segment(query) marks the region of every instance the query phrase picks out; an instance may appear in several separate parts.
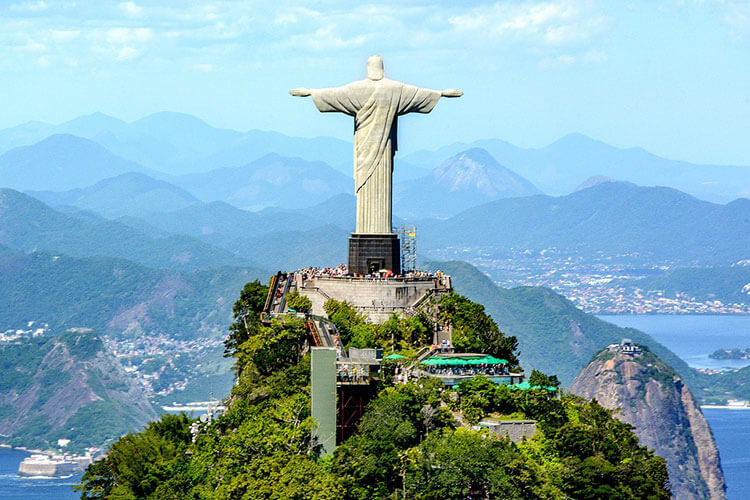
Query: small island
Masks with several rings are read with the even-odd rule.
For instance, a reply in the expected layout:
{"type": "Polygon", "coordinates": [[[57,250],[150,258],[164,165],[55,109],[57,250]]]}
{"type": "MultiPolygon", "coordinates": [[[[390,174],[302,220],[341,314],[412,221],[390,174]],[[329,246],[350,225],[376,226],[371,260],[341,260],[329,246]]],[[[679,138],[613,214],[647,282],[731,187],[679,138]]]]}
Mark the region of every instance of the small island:
{"type": "Polygon", "coordinates": [[[709,357],[713,359],[722,360],[746,360],[750,359],[750,348],[746,348],[742,349],[738,348],[732,349],[719,349],[710,354],[709,357]]]}

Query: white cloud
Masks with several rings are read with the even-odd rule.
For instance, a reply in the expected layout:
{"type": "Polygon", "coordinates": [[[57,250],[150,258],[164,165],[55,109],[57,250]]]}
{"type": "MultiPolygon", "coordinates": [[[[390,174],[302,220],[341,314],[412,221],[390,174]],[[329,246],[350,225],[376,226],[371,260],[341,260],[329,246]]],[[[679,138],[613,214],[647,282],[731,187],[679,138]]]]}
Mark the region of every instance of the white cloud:
{"type": "Polygon", "coordinates": [[[364,35],[358,35],[348,38],[346,38],[336,33],[336,26],[330,25],[316,29],[313,33],[298,34],[293,36],[285,43],[289,47],[305,48],[317,51],[332,49],[352,48],[362,46],[368,38],[364,35]]]}
{"type": "Polygon", "coordinates": [[[126,2],[119,3],[119,9],[129,17],[140,17],[143,13],[143,8],[131,1],[126,2]]]}
{"type": "Polygon", "coordinates": [[[190,68],[190,69],[201,72],[212,72],[214,68],[212,64],[203,63],[199,63],[197,64],[193,64],[190,68]]]}
{"type": "Polygon", "coordinates": [[[60,42],[67,42],[75,39],[79,37],[82,31],[78,30],[64,30],[52,29],[49,33],[50,37],[53,41],[60,42]]]}
{"type": "Polygon", "coordinates": [[[278,15],[274,21],[275,24],[279,25],[283,25],[294,24],[298,22],[298,18],[296,14],[292,13],[284,13],[279,15],[278,15]]]}
{"type": "Polygon", "coordinates": [[[592,64],[598,64],[606,62],[610,59],[607,53],[601,50],[591,49],[584,54],[581,59],[583,63],[592,64]]]}
{"type": "Polygon", "coordinates": [[[539,62],[539,67],[546,69],[551,69],[570,66],[577,62],[577,58],[575,56],[568,54],[563,54],[552,57],[548,57],[542,58],[539,62]]]}
{"type": "Polygon", "coordinates": [[[563,54],[555,56],[542,58],[539,63],[540,68],[551,69],[571,66],[574,65],[589,65],[600,64],[608,61],[608,54],[602,50],[592,49],[581,55],[563,54]]]}
{"type": "Polygon", "coordinates": [[[736,40],[743,40],[750,32],[750,3],[738,2],[731,2],[727,7],[725,19],[730,28],[730,35],[736,40]]]}
{"type": "Polygon", "coordinates": [[[50,7],[44,0],[39,0],[37,1],[30,1],[19,4],[12,4],[10,8],[12,11],[23,12],[38,12],[46,10],[50,7]]]}
{"type": "Polygon", "coordinates": [[[542,27],[554,22],[570,20],[576,16],[577,10],[568,2],[558,2],[554,3],[532,3],[514,4],[498,3],[488,6],[483,6],[471,9],[468,13],[448,18],[448,22],[459,32],[472,31],[480,31],[486,34],[499,35],[516,32],[521,33],[539,33],[542,27]]]}
{"type": "Polygon", "coordinates": [[[35,41],[30,40],[24,45],[18,48],[25,52],[44,52],[47,50],[47,46],[45,44],[35,41]]]}
{"type": "Polygon", "coordinates": [[[152,28],[134,28],[118,27],[109,29],[106,33],[106,39],[111,43],[120,44],[124,44],[132,42],[140,42],[142,43],[150,41],[154,35],[152,28]]]}
{"type": "Polygon", "coordinates": [[[138,57],[142,53],[137,49],[130,46],[123,46],[118,52],[116,58],[119,61],[127,61],[132,60],[138,57]]]}

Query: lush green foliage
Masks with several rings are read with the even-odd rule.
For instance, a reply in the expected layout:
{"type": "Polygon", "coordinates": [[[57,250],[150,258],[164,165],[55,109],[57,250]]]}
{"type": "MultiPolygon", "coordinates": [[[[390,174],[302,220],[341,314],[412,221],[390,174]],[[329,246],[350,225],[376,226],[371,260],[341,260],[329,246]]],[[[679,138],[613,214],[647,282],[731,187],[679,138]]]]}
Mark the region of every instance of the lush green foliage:
{"type": "MultiPolygon", "coordinates": [[[[383,347],[387,350],[391,349],[413,351],[431,343],[435,322],[425,313],[409,317],[394,316],[382,324],[367,323],[364,316],[348,303],[329,299],[324,306],[326,313],[336,326],[345,345],[355,347],[383,347]]],[[[443,324],[449,324],[453,329],[453,344],[458,352],[473,352],[490,354],[509,361],[513,365],[518,365],[518,360],[515,353],[517,342],[515,337],[505,336],[498,328],[495,322],[485,311],[483,306],[455,293],[451,293],[440,298],[437,304],[437,321],[443,324]]]]}
{"type": "Polygon", "coordinates": [[[312,308],[312,301],[308,297],[300,295],[298,291],[295,290],[288,294],[287,299],[287,304],[289,308],[297,312],[307,313],[311,312],[312,308]]]}
{"type": "Polygon", "coordinates": [[[442,322],[451,324],[453,328],[453,344],[458,352],[473,352],[490,354],[499,358],[508,360],[512,365],[518,365],[518,360],[515,352],[519,346],[516,337],[503,335],[494,321],[485,311],[485,307],[454,292],[440,299],[438,306],[442,322]]]}
{"type": "Polygon", "coordinates": [[[324,309],[331,321],[335,324],[345,346],[361,348],[382,347],[386,349],[409,350],[429,344],[432,340],[432,324],[424,314],[410,317],[401,317],[394,315],[382,324],[367,323],[366,318],[348,303],[329,299],[324,305],[324,309]]]}
{"type": "MultiPolygon", "coordinates": [[[[121,438],[104,461],[89,468],[81,483],[82,498],[219,499],[337,499],[596,498],[669,498],[665,463],[638,444],[629,426],[620,422],[598,404],[544,390],[515,391],[480,377],[461,383],[457,391],[445,387],[441,381],[428,377],[393,386],[384,380],[359,424],[359,432],[340,445],[330,457],[321,458],[311,432],[316,424],[310,414],[309,357],[303,354],[307,339],[303,323],[295,317],[251,326],[250,321],[262,288],[256,283],[246,287],[235,309],[235,324],[226,349],[236,357],[238,380],[227,402],[228,410],[209,425],[198,424],[200,430],[193,444],[186,432],[191,422],[183,416],[168,416],[139,433],[121,438]],[[477,421],[489,414],[537,420],[539,429],[532,439],[518,443],[458,424],[464,420],[477,421]]],[[[330,302],[326,309],[350,342],[387,342],[416,348],[425,339],[421,325],[431,332],[426,318],[409,318],[417,324],[395,318],[377,327],[365,324],[347,304],[330,302]]],[[[482,310],[458,295],[445,304],[442,320],[455,325],[470,345],[498,349],[492,352],[514,359],[501,351],[508,348],[496,326],[492,328],[482,310]]],[[[538,372],[536,379],[553,384],[554,379],[538,372]]]]}
{"type": "Polygon", "coordinates": [[[268,292],[268,287],[261,284],[259,279],[245,284],[241,292],[240,297],[234,304],[233,309],[233,322],[229,327],[230,333],[225,342],[225,355],[229,357],[237,355],[240,346],[252,336],[256,335],[261,325],[260,320],[260,315],[266,300],[268,292]]]}

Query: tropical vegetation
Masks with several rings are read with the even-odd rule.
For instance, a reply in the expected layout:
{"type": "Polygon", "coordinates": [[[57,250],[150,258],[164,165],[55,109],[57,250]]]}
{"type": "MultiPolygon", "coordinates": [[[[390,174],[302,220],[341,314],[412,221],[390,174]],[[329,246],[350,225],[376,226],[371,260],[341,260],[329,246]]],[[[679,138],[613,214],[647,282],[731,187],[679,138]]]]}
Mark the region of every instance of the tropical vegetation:
{"type": "MultiPolygon", "coordinates": [[[[333,454],[324,457],[312,436],[316,423],[311,415],[308,339],[303,320],[295,315],[265,323],[258,319],[267,288],[256,281],[245,286],[234,308],[234,319],[226,344],[226,355],[235,358],[236,383],[226,402],[227,410],[211,422],[197,421],[185,415],[167,415],[138,433],[125,436],[114,444],[105,458],[89,467],[78,487],[84,499],[104,498],[203,499],[254,499],[519,498],[669,498],[669,484],[664,461],[639,445],[631,427],[613,418],[612,413],[596,403],[543,387],[516,391],[479,376],[450,389],[434,378],[426,377],[395,385],[388,375],[395,363],[385,363],[376,391],[354,435],[339,445],[333,454]],[[536,419],[538,429],[532,438],[516,443],[471,424],[487,416],[536,419]]],[[[379,345],[414,353],[426,339],[425,329],[431,326],[426,315],[408,318],[394,317],[382,325],[369,324],[347,303],[329,302],[325,308],[349,346],[379,345]]],[[[514,338],[504,336],[481,306],[453,293],[437,303],[438,319],[452,324],[465,346],[517,362],[514,338]]],[[[534,379],[552,385],[557,380],[538,372],[534,379]]]]}

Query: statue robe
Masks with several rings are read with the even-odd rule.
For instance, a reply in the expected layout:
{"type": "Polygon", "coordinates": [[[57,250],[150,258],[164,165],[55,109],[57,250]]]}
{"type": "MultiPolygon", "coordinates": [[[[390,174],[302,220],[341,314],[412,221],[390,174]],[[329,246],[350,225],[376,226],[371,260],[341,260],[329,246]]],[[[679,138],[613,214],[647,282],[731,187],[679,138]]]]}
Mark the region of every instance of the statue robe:
{"type": "Polygon", "coordinates": [[[354,130],[354,174],[357,208],[356,233],[365,234],[392,234],[392,183],[393,157],[397,149],[397,117],[411,112],[428,113],[434,108],[441,96],[441,91],[425,89],[386,79],[376,80],[365,79],[336,88],[312,90],[311,97],[320,112],[341,112],[355,117],[354,130]]]}

